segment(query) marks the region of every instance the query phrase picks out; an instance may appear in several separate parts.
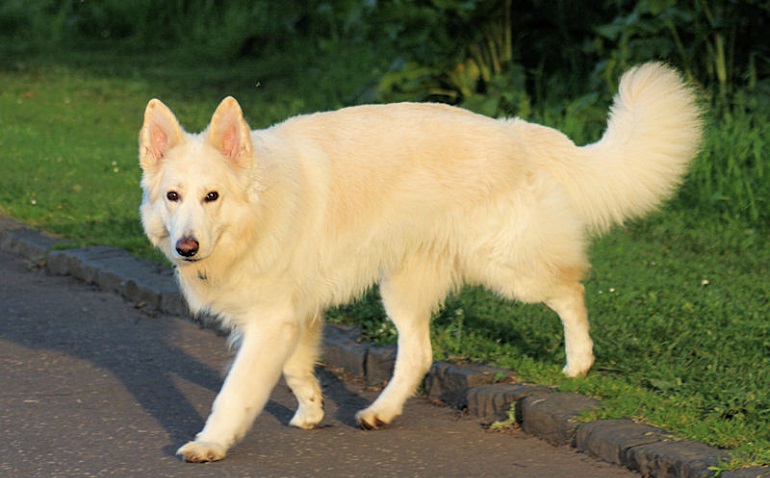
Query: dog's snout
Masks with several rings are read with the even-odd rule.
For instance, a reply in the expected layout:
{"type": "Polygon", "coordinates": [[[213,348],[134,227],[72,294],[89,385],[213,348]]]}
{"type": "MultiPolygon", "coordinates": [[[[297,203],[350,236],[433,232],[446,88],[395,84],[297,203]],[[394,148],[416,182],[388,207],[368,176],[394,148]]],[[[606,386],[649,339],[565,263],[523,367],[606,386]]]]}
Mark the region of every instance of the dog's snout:
{"type": "Polygon", "coordinates": [[[178,254],[183,257],[190,258],[196,255],[199,249],[199,243],[195,238],[191,237],[185,237],[178,240],[175,247],[178,254]]]}

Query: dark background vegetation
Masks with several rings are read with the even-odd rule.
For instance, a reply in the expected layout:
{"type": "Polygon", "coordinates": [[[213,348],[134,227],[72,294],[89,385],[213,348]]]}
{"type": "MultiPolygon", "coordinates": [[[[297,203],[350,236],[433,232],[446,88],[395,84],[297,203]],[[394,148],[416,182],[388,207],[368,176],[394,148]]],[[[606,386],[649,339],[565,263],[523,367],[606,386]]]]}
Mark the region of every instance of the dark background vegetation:
{"type": "MultiPolygon", "coordinates": [[[[580,144],[597,138],[604,124],[606,106],[622,72],[633,64],[656,59],[674,64],[699,86],[710,109],[708,119],[727,118],[749,128],[759,127],[770,104],[770,3],[766,0],[609,0],[588,2],[563,0],[306,0],[293,2],[185,0],[162,2],[147,0],[4,0],[0,5],[0,26],[7,58],[17,58],[26,51],[51,51],[65,61],[83,61],[77,52],[103,50],[135,58],[142,55],[190,65],[190,76],[203,67],[220,71],[219,84],[230,84],[234,93],[257,84],[247,65],[252,62],[272,61],[273,75],[285,77],[311,76],[330,108],[365,102],[421,100],[449,102],[492,116],[519,116],[562,127],[580,144]]],[[[757,154],[741,157],[708,157],[693,169],[693,182],[680,195],[688,208],[695,207],[746,218],[761,227],[770,221],[770,179],[757,154]]],[[[101,63],[88,55],[89,67],[115,70],[120,64],[101,63]]],[[[304,83],[297,88],[296,97],[313,96],[304,83]]],[[[268,88],[272,73],[260,72],[260,80],[268,88]]],[[[312,100],[305,108],[318,108],[312,100]]]]}
{"type": "MultiPolygon", "coordinates": [[[[634,63],[661,58],[679,67],[721,101],[731,101],[739,90],[768,91],[770,3],[765,0],[687,0],[609,0],[588,2],[564,0],[335,0],[305,0],[297,2],[184,0],[161,2],[149,0],[5,0],[0,7],[0,29],[4,38],[29,46],[83,48],[104,47],[129,52],[166,50],[191,59],[222,64],[301,50],[308,59],[335,56],[360,60],[365,49],[370,61],[387,72],[378,92],[384,100],[400,93],[460,103],[477,94],[502,96],[511,91],[509,83],[518,81],[535,104],[546,98],[552,88],[574,94],[581,91],[613,90],[618,74],[634,63]]],[[[515,105],[502,103],[500,113],[517,114],[515,105]]]]}

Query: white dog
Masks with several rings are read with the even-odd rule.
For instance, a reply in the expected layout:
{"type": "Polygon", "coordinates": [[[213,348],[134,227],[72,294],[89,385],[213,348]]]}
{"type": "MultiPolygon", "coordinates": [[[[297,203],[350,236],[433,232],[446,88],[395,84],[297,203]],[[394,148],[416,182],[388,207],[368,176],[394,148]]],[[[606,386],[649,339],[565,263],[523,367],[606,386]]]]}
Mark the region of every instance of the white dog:
{"type": "Polygon", "coordinates": [[[141,214],[146,235],[175,265],[183,293],[193,310],[214,313],[238,335],[239,350],[203,430],[177,452],[191,462],[219,460],[246,433],[282,374],[300,403],[290,425],[310,429],[323,419],[321,390],[314,375],[324,308],[351,300],[379,280],[384,307],[400,333],[394,377],[376,401],[356,416],[361,428],[374,429],[388,424],[401,413],[404,402],[413,393],[432,362],[429,328],[431,315],[447,295],[464,283],[481,284],[508,298],[548,304],[563,321],[567,358],[564,374],[572,377],[586,374],[594,361],[581,280],[589,266],[586,256],[587,236],[648,211],[675,190],[700,145],[701,123],[695,96],[676,72],[661,64],[650,62],[623,75],[605,135],[596,143],[580,148],[558,131],[516,119],[495,120],[446,105],[413,103],[352,107],[333,112],[295,117],[266,130],[250,131],[234,98],[223,99],[203,134],[185,133],[171,111],[158,100],[149,101],[140,135],[143,199],[141,214]]]}

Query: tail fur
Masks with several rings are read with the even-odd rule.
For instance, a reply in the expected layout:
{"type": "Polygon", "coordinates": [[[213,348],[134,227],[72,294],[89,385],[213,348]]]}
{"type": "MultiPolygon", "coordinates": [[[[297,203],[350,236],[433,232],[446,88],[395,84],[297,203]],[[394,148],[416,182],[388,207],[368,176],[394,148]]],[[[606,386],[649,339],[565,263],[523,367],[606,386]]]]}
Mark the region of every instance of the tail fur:
{"type": "Polygon", "coordinates": [[[563,158],[557,175],[566,189],[576,211],[592,230],[602,231],[627,219],[639,216],[653,209],[663,200],[670,197],[683,180],[690,162],[698,153],[702,135],[701,111],[697,103],[695,92],[687,85],[676,71],[661,63],[648,63],[629,70],[623,75],[610,112],[608,126],[602,138],[596,143],[572,150],[572,158],[563,158]]]}

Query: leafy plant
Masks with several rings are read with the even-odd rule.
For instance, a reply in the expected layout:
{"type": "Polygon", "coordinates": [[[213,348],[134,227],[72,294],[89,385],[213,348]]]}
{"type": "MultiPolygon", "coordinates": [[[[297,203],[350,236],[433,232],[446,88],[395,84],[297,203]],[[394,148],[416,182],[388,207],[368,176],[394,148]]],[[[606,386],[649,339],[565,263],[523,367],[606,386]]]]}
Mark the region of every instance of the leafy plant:
{"type": "Polygon", "coordinates": [[[766,22],[770,17],[770,7],[765,3],[752,1],[744,2],[694,0],[690,2],[677,2],[673,0],[642,0],[635,2],[632,8],[622,11],[610,22],[596,28],[597,37],[592,43],[592,49],[599,55],[606,57],[598,62],[595,75],[602,78],[613,90],[620,74],[633,64],[655,58],[666,59],[675,63],[686,72],[690,79],[716,85],[718,101],[725,106],[738,85],[746,85],[746,79],[755,83],[758,75],[766,77],[768,70],[768,58],[761,56],[762,45],[767,45],[767,39],[755,36],[762,22],[766,22]],[[763,65],[756,64],[761,57],[763,65]]]}
{"type": "Polygon", "coordinates": [[[512,35],[512,0],[494,1],[405,2],[394,0],[381,7],[380,15],[397,36],[402,52],[410,52],[407,58],[399,57],[382,79],[378,89],[380,98],[389,101],[400,99],[419,99],[459,104],[469,109],[492,116],[517,114],[528,116],[532,106],[525,86],[526,76],[522,68],[514,62],[512,35]],[[408,20],[393,24],[393,15],[410,11],[408,20]],[[419,6],[417,10],[407,10],[406,6],[413,7],[415,2],[419,6]]]}
{"type": "Polygon", "coordinates": [[[516,411],[516,403],[515,401],[511,403],[508,411],[506,413],[506,418],[502,420],[496,421],[490,425],[489,430],[497,432],[509,430],[517,426],[516,411]]]}

